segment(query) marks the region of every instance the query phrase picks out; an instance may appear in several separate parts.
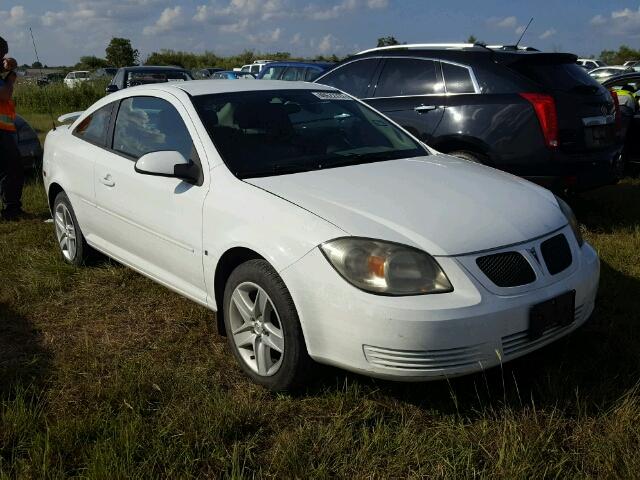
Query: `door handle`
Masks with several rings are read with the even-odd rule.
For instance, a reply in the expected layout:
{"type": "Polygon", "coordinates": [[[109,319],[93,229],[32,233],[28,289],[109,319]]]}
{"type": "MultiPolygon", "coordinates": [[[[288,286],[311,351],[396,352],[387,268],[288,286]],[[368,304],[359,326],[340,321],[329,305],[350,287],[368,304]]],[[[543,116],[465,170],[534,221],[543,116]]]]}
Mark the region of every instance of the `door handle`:
{"type": "Polygon", "coordinates": [[[422,105],[415,107],[413,110],[420,114],[429,112],[430,111],[435,110],[439,107],[438,106],[432,105],[422,105]]]}
{"type": "Polygon", "coordinates": [[[111,187],[115,186],[115,182],[112,179],[111,175],[109,173],[102,178],[100,180],[101,183],[106,186],[111,187]]]}

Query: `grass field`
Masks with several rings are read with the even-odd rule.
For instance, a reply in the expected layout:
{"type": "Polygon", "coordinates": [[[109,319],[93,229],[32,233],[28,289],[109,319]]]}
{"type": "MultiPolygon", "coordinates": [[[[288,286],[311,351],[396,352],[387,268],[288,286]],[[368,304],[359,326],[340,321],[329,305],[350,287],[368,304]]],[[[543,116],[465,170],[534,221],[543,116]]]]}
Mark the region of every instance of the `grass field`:
{"type": "Polygon", "coordinates": [[[249,383],[234,363],[223,338],[216,335],[213,314],[111,261],[102,258],[81,269],[65,265],[56,251],[52,225],[42,222],[48,215],[43,187],[34,180],[25,191],[26,209],[36,217],[16,223],[0,223],[0,477],[37,478],[81,477],[86,478],[312,478],[585,478],[638,478],[640,471],[640,180],[630,180],[584,195],[572,201],[587,236],[602,258],[602,280],[596,312],[591,322],[561,342],[500,368],[466,378],[421,384],[400,384],[378,381],[325,368],[307,391],[293,395],[274,395],[249,383]]]}

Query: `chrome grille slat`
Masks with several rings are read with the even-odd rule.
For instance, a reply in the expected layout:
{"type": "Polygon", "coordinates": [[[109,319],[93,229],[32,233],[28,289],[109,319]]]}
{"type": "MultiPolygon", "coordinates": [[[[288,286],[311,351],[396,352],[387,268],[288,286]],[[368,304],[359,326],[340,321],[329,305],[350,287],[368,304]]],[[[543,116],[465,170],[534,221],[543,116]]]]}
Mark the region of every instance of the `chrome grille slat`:
{"type": "Polygon", "coordinates": [[[450,349],[430,350],[419,351],[417,350],[400,350],[364,345],[363,348],[367,361],[372,364],[383,367],[390,368],[431,371],[449,368],[455,368],[481,364],[486,357],[479,345],[474,345],[466,347],[459,347],[450,349]]]}

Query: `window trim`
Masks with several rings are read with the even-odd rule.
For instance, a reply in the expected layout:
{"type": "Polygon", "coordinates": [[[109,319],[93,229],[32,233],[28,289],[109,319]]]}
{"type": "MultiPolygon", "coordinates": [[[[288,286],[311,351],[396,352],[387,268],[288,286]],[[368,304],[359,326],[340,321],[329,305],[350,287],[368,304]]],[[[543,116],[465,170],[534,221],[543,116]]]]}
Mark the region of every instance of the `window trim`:
{"type": "Polygon", "coordinates": [[[111,129],[111,125],[114,120],[114,109],[118,103],[118,109],[120,101],[116,100],[108,103],[105,105],[96,109],[84,118],[73,130],[71,134],[78,139],[95,146],[106,150],[110,150],[110,145],[112,142],[109,138],[110,131],[111,129]],[[102,143],[96,142],[83,137],[77,134],[76,131],[82,121],[96,113],[107,106],[111,106],[111,111],[109,115],[109,120],[107,124],[107,130],[105,134],[105,137],[102,143]]]}
{"type": "MultiPolygon", "coordinates": [[[[458,62],[430,57],[407,56],[397,55],[375,55],[354,59],[342,64],[337,67],[326,72],[314,81],[314,83],[322,83],[322,79],[329,74],[334,72],[339,69],[356,62],[371,59],[385,60],[391,58],[409,59],[416,60],[433,61],[440,64],[440,74],[442,78],[445,92],[441,93],[414,95],[391,96],[383,97],[368,96],[359,98],[363,100],[385,99],[398,98],[427,97],[442,96],[471,95],[483,94],[472,67],[458,62]],[[442,62],[467,69],[470,75],[475,92],[456,93],[452,92],[447,92],[446,83],[441,66],[442,62]]],[[[374,72],[372,79],[375,77],[375,84],[372,93],[370,84],[369,93],[373,94],[382,71],[378,72],[374,72]]]]}

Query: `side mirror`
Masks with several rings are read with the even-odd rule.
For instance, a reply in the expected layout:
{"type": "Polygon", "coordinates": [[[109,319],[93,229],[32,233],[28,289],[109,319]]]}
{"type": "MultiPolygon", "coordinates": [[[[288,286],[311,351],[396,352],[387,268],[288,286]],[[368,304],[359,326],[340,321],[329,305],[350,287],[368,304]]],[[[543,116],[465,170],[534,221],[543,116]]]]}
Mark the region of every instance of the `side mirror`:
{"type": "Polygon", "coordinates": [[[200,176],[199,167],[194,163],[185,159],[183,155],[177,151],[158,151],[145,154],[136,161],[134,168],[137,173],[148,175],[176,178],[192,183],[197,183],[200,176]]]}
{"type": "Polygon", "coordinates": [[[106,93],[113,93],[117,91],[118,91],[118,86],[114,84],[108,84],[106,88],[106,93]]]}

